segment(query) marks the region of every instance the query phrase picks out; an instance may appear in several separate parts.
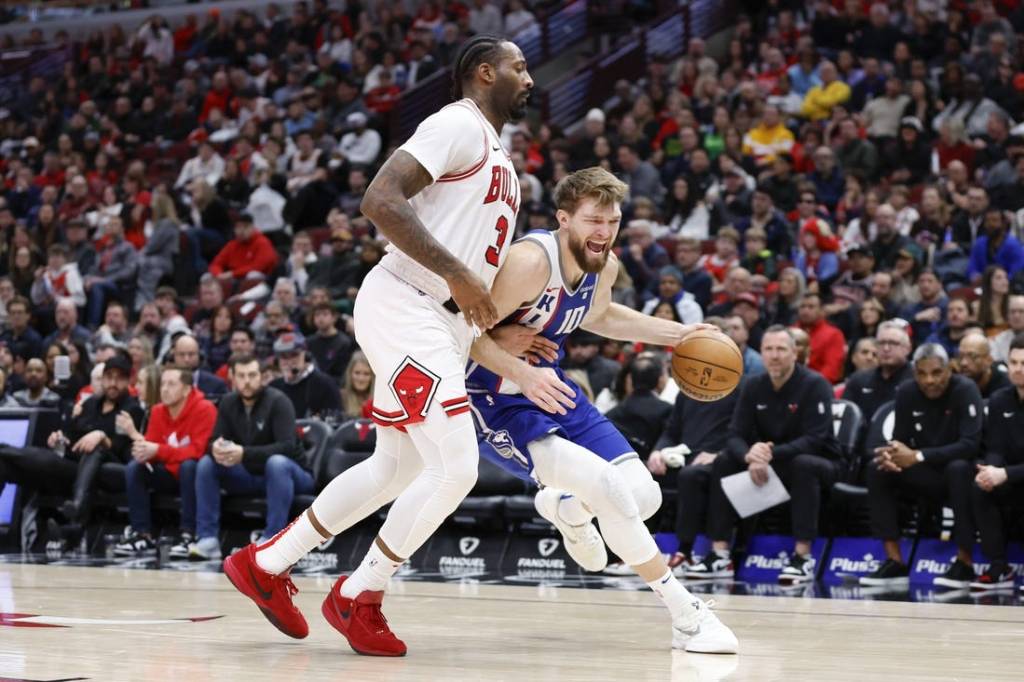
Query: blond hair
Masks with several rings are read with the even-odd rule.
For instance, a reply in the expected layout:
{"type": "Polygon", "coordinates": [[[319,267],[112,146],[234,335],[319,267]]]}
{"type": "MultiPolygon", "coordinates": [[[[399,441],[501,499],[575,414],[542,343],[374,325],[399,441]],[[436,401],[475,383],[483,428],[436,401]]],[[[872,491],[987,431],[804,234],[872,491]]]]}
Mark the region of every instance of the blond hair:
{"type": "Polygon", "coordinates": [[[558,183],[553,192],[554,201],[557,208],[571,214],[575,213],[581,201],[586,198],[592,198],[601,207],[623,202],[629,187],[604,168],[596,166],[576,171],[566,176],[558,183]]]}

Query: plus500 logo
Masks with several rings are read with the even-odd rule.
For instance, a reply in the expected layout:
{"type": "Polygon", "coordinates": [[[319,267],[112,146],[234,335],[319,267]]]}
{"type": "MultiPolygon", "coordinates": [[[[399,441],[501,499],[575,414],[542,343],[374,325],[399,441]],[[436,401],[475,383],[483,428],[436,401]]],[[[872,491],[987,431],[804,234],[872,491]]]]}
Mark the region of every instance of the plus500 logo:
{"type": "Polygon", "coordinates": [[[829,564],[828,570],[835,572],[866,573],[874,572],[879,567],[880,561],[874,558],[871,554],[867,554],[860,560],[844,557],[833,557],[829,564]]]}

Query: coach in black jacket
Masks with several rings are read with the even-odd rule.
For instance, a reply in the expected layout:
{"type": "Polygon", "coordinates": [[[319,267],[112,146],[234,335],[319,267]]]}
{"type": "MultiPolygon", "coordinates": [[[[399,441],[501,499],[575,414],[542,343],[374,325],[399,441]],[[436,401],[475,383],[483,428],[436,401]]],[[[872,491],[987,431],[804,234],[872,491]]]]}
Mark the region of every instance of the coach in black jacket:
{"type": "Polygon", "coordinates": [[[940,503],[949,498],[955,514],[954,540],[958,548],[958,557],[944,576],[934,579],[937,586],[966,587],[975,578],[970,555],[975,540],[970,508],[970,487],[975,458],[979,453],[982,432],[983,404],[977,385],[969,379],[951,373],[948,354],[939,343],[925,343],[916,350],[913,357],[914,380],[898,387],[895,398],[895,424],[890,444],[876,449],[874,466],[869,467],[867,479],[872,527],[874,536],[883,540],[887,558],[873,574],[860,578],[863,585],[903,585],[908,581],[909,569],[903,562],[899,546],[899,500],[902,491],[940,503]]]}
{"type": "Polygon", "coordinates": [[[221,557],[218,537],[221,489],[232,495],[255,495],[266,491],[267,517],[262,539],[269,539],[286,525],[294,495],[313,492],[314,481],[310,472],[300,460],[301,450],[297,437],[295,412],[291,402],[283,393],[271,387],[262,387],[259,361],[250,356],[234,356],[228,363],[236,391],[223,396],[218,406],[218,416],[211,439],[211,452],[198,462],[196,476],[197,508],[197,542],[190,547],[190,557],[202,561],[221,557]]]}
{"type": "Polygon", "coordinates": [[[721,479],[747,469],[757,486],[767,482],[769,466],[785,482],[792,498],[791,516],[796,548],[779,576],[781,580],[798,581],[814,580],[815,562],[810,553],[811,542],[816,538],[822,488],[829,486],[837,479],[840,449],[832,431],[831,386],[821,375],[797,363],[796,342],[788,329],[777,325],[765,331],[761,347],[766,373],[747,378],[733,415],[725,450],[714,462],[708,528],[714,549],[703,564],[710,572],[719,574],[732,572],[728,550],[737,516],[721,485],[721,479]]]}
{"type": "Polygon", "coordinates": [[[1009,377],[1013,385],[998,391],[990,397],[986,427],[984,463],[978,465],[971,491],[973,518],[981,539],[982,554],[990,561],[990,568],[971,586],[986,589],[1013,587],[1014,575],[1007,562],[1007,543],[1003,528],[1003,517],[1006,510],[1014,508],[1019,514],[1021,502],[1024,498],[1024,393],[1024,335],[1017,335],[1011,343],[1008,358],[1009,377]]]}

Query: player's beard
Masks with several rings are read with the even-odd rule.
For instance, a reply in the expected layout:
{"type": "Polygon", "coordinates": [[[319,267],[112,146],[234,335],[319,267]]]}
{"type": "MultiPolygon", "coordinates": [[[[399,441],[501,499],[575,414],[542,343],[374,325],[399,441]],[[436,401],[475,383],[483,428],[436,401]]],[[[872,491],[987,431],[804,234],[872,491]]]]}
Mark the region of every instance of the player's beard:
{"type": "Polygon", "coordinates": [[[526,93],[526,97],[517,96],[513,101],[508,112],[508,117],[511,122],[517,122],[522,120],[526,115],[526,109],[530,94],[526,93]]]}
{"type": "Polygon", "coordinates": [[[594,252],[587,248],[586,240],[579,238],[575,234],[570,233],[569,245],[570,251],[581,269],[586,273],[597,273],[602,271],[607,263],[610,247],[610,242],[601,253],[594,252]]]}

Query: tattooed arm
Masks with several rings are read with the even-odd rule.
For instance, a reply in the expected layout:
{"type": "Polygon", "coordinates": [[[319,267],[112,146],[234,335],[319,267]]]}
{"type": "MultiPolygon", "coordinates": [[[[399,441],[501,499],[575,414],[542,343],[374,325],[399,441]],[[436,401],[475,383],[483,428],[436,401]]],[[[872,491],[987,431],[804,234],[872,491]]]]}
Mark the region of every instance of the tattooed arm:
{"type": "Polygon", "coordinates": [[[385,163],[367,189],[360,206],[361,212],[370,219],[387,239],[406,255],[446,280],[453,298],[469,324],[475,324],[482,331],[490,328],[497,320],[497,312],[485,283],[431,235],[413,210],[408,200],[433,182],[431,175],[412,155],[402,150],[397,150],[385,163]]]}

